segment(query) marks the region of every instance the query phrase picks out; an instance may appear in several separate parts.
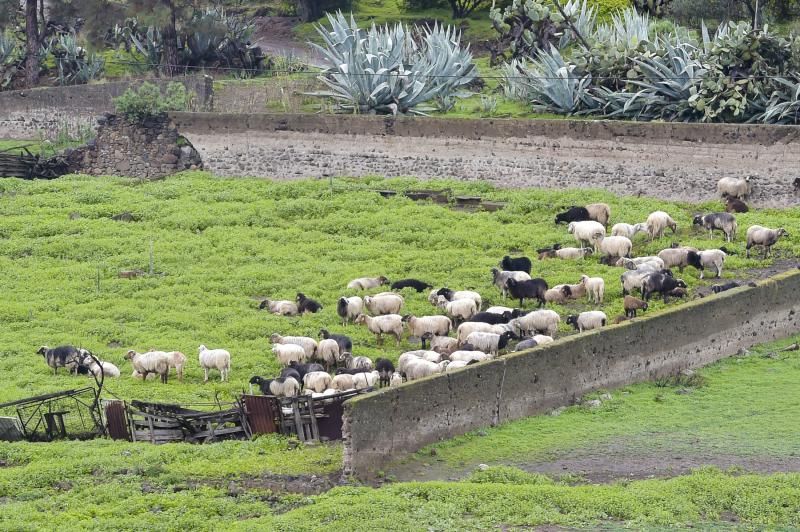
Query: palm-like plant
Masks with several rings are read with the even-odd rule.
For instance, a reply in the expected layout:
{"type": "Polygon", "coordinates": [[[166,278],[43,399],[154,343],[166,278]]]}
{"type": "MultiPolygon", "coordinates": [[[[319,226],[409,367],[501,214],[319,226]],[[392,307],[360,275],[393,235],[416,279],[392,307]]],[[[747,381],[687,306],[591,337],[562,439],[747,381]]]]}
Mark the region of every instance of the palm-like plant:
{"type": "Polygon", "coordinates": [[[760,122],[778,124],[800,124],[800,81],[794,81],[784,78],[775,78],[774,81],[778,88],[772,93],[764,111],[753,119],[760,122]]]}

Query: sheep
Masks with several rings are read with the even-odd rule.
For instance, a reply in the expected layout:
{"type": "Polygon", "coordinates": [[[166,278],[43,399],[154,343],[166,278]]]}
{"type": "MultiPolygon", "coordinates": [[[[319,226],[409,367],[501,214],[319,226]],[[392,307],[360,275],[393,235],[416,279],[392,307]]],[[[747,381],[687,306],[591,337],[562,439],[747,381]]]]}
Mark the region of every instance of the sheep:
{"type": "Polygon", "coordinates": [[[458,343],[458,339],[444,336],[433,336],[430,340],[430,349],[444,355],[448,355],[457,349],[458,343]]]}
{"type": "Polygon", "coordinates": [[[631,318],[623,314],[615,317],[613,321],[613,324],[619,324],[630,320],[631,318]]]}
{"type": "Polygon", "coordinates": [[[273,395],[277,397],[294,397],[300,395],[300,385],[298,381],[292,377],[281,377],[273,379],[264,379],[259,376],[255,376],[250,379],[249,383],[258,385],[263,395],[273,395]]]}
{"type": "Polygon", "coordinates": [[[607,324],[607,317],[605,313],[601,311],[586,311],[588,312],[583,312],[578,315],[569,315],[566,320],[567,325],[571,325],[581,333],[585,331],[603,327],[607,324]]]}
{"type": "MultiPolygon", "coordinates": [[[[579,222],[571,222],[568,226],[568,232],[573,235],[575,239],[580,245],[582,249],[586,247],[592,247],[596,235],[605,235],[605,227],[597,221],[581,221],[579,222]]],[[[597,251],[596,244],[595,242],[595,251],[597,251]]]]}
{"type": "Polygon", "coordinates": [[[800,177],[796,178],[795,178],[793,182],[793,188],[795,193],[796,193],[800,192],[800,177]]]}
{"type": "Polygon", "coordinates": [[[561,284],[563,285],[557,285],[545,291],[544,298],[546,302],[550,303],[554,303],[563,304],[570,299],[571,295],[570,286],[561,284]]]}
{"type": "Polygon", "coordinates": [[[617,258],[620,257],[629,257],[633,247],[631,240],[623,236],[612,236],[606,237],[602,234],[596,234],[594,240],[595,244],[604,256],[617,258]]]}
{"type": "Polygon", "coordinates": [[[315,313],[322,309],[324,306],[317,301],[309,298],[302,293],[297,293],[296,298],[298,305],[298,309],[301,314],[306,312],[315,313]]]}
{"type": "Polygon", "coordinates": [[[645,301],[649,301],[649,299],[653,293],[659,292],[663,294],[664,302],[666,304],[670,295],[670,291],[676,288],[688,288],[683,280],[674,278],[661,272],[654,272],[647,275],[642,281],[641,291],[642,297],[645,301]]]}
{"type": "Polygon", "coordinates": [[[361,389],[370,388],[374,386],[376,382],[379,382],[380,376],[377,371],[373,371],[369,372],[366,372],[353,375],[353,383],[355,389],[361,389]]]}
{"type": "Polygon", "coordinates": [[[306,389],[310,389],[318,393],[322,392],[330,386],[332,378],[327,372],[321,371],[307,372],[303,377],[303,387],[306,389]]]}
{"type": "Polygon", "coordinates": [[[488,308],[483,312],[498,314],[504,314],[508,312],[512,314],[512,318],[519,317],[522,311],[508,307],[502,306],[492,306],[488,308]]]}
{"type": "Polygon", "coordinates": [[[742,178],[724,177],[719,180],[717,184],[717,190],[719,195],[723,197],[730,196],[743,200],[752,194],[752,187],[749,176],[743,179],[742,178]]]}
{"type": "Polygon", "coordinates": [[[334,366],[339,359],[340,355],[340,347],[336,340],[330,338],[326,339],[322,339],[318,344],[316,352],[316,359],[322,362],[328,372],[332,366],[334,366]]]}
{"type": "Polygon", "coordinates": [[[379,383],[381,387],[390,385],[390,380],[395,371],[395,367],[391,361],[385,358],[377,358],[375,362],[375,368],[378,373],[380,378],[379,383]]]}
{"type": "Polygon", "coordinates": [[[493,355],[480,351],[474,350],[468,351],[460,350],[452,353],[449,358],[451,362],[480,362],[493,359],[493,355]]]}
{"type": "Polygon", "coordinates": [[[364,304],[371,314],[376,315],[399,314],[404,304],[404,299],[400,296],[398,294],[390,293],[391,294],[372,297],[370,296],[364,296],[364,304]]]}
{"type": "Polygon", "coordinates": [[[346,369],[361,369],[372,370],[373,366],[372,360],[370,358],[363,356],[353,356],[352,353],[344,353],[341,358],[341,360],[344,364],[346,369]]]}
{"type": "Polygon", "coordinates": [[[474,322],[481,322],[491,324],[493,325],[507,323],[512,319],[513,313],[510,311],[501,314],[483,311],[484,312],[479,312],[474,315],[467,321],[474,322]]]}
{"type": "Polygon", "coordinates": [[[734,281],[732,281],[727,283],[715,285],[712,285],[711,289],[713,293],[720,293],[740,286],[740,284],[734,281]]]}
{"type": "Polygon", "coordinates": [[[470,318],[478,312],[478,308],[474,300],[470,299],[460,299],[449,301],[443,296],[439,296],[438,306],[446,311],[447,314],[455,321],[464,321],[470,318]]]}
{"type": "Polygon", "coordinates": [[[606,228],[611,214],[610,208],[607,204],[603,203],[596,203],[594,204],[590,204],[585,206],[591,220],[594,220],[600,223],[606,228]]]}
{"type": "Polygon", "coordinates": [[[482,298],[480,294],[474,291],[468,290],[454,291],[446,287],[431,292],[428,299],[434,306],[438,306],[438,297],[443,296],[448,301],[452,301],[466,299],[472,299],[476,304],[477,309],[480,310],[482,303],[482,298]]]}
{"type": "Polygon", "coordinates": [[[346,373],[340,373],[342,374],[337,374],[332,378],[330,386],[333,390],[342,391],[349,390],[354,388],[354,376],[346,373]]]}
{"type": "Polygon", "coordinates": [[[619,277],[622,285],[622,290],[623,296],[633,292],[633,290],[637,289],[641,290],[641,284],[644,278],[655,270],[651,269],[639,269],[635,270],[629,270],[625,272],[619,277]]]}
{"type": "Polygon", "coordinates": [[[302,376],[299,371],[293,367],[286,367],[281,370],[279,376],[283,378],[290,377],[295,378],[298,382],[302,382],[302,376]]]}
{"type": "Polygon", "coordinates": [[[447,336],[452,328],[452,322],[448,317],[438,315],[417,317],[413,315],[408,315],[403,317],[403,321],[407,324],[409,336],[417,337],[421,339],[423,350],[425,347],[426,335],[437,336],[447,336]]]}
{"type": "Polygon", "coordinates": [[[616,266],[623,267],[630,270],[634,270],[639,269],[640,266],[646,264],[651,263],[655,269],[665,269],[665,262],[660,257],[654,256],[646,256],[644,257],[631,258],[621,257],[615,264],[616,266]]]}
{"type": "Polygon", "coordinates": [[[368,316],[364,314],[361,314],[355,318],[355,324],[365,324],[370,332],[376,335],[378,344],[383,344],[383,334],[390,334],[395,337],[397,345],[399,345],[403,331],[402,316],[395,314],[389,314],[373,317],[368,316]]]}
{"type": "Polygon", "coordinates": [[[270,338],[271,343],[276,344],[292,344],[301,346],[305,353],[305,360],[309,360],[313,359],[317,348],[317,343],[313,338],[300,336],[282,336],[276,333],[273,333],[270,338]]]}
{"type": "Polygon", "coordinates": [[[663,250],[658,253],[658,257],[663,261],[665,268],[669,269],[677,266],[682,273],[684,267],[688,266],[688,254],[692,251],[697,252],[697,248],[687,247],[679,247],[677,248],[668,248],[663,250]]]}
{"type": "Polygon", "coordinates": [[[625,295],[623,300],[623,304],[626,317],[635,317],[638,310],[646,311],[648,308],[648,304],[647,302],[637,298],[629,295],[625,295]]]}
{"type": "Polygon", "coordinates": [[[527,257],[510,258],[512,257],[505,255],[498,265],[505,271],[521,271],[530,274],[532,264],[530,259],[527,257]]]}
{"type": "Polygon", "coordinates": [[[482,322],[464,322],[458,326],[456,334],[457,341],[459,345],[464,344],[470,333],[478,331],[483,332],[495,332],[495,325],[482,322]]]}
{"type": "Polygon", "coordinates": [[[472,332],[467,338],[467,342],[474,346],[479,351],[486,352],[493,355],[498,355],[500,350],[504,350],[507,346],[510,339],[518,337],[513,332],[509,331],[498,335],[498,334],[483,332],[472,332]]]}
{"type": "Polygon", "coordinates": [[[385,276],[380,276],[376,278],[369,278],[367,277],[354,279],[347,284],[347,289],[368,290],[385,284],[389,284],[389,280],[385,276]]]}
{"type": "Polygon", "coordinates": [[[512,278],[507,280],[507,287],[513,299],[519,299],[521,308],[524,304],[524,299],[537,299],[539,302],[539,307],[543,306],[545,302],[544,295],[548,288],[547,282],[543,279],[539,278],[518,282],[512,278]]]}
{"type": "MultiPolygon", "coordinates": [[[[325,368],[321,365],[317,363],[308,363],[304,364],[296,362],[290,362],[288,370],[290,369],[296,372],[298,377],[298,382],[302,382],[303,377],[308,373],[312,372],[321,371],[325,371],[325,368]]],[[[287,371],[282,371],[280,376],[285,376],[290,373],[287,371]]]]}
{"type": "Polygon", "coordinates": [[[266,299],[259,304],[259,310],[268,309],[272,314],[290,316],[297,315],[299,311],[297,304],[294,302],[286,300],[279,300],[275,301],[266,299]]]}
{"type": "Polygon", "coordinates": [[[698,252],[690,251],[687,256],[688,265],[692,266],[699,270],[700,270],[700,279],[704,279],[704,269],[707,268],[714,267],[716,271],[716,276],[718,279],[721,275],[723,265],[726,255],[726,253],[718,249],[711,249],[698,252]]]}
{"type": "Polygon", "coordinates": [[[555,224],[564,223],[568,223],[580,221],[588,221],[592,219],[588,210],[586,207],[571,206],[564,212],[557,214],[555,218],[555,224]]]}
{"type": "Polygon", "coordinates": [[[664,231],[668,226],[674,235],[677,231],[677,224],[666,212],[660,211],[653,211],[648,217],[646,222],[651,242],[656,238],[662,238],[664,231]]]}
{"type": "Polygon", "coordinates": [[[781,236],[789,236],[788,232],[783,228],[771,229],[757,225],[753,225],[748,228],[746,235],[747,244],[746,245],[746,257],[749,258],[750,248],[754,246],[762,246],[764,249],[764,260],[768,257],[771,248],[781,236]]]}
{"type": "Polygon", "coordinates": [[[412,288],[420,293],[427,289],[433,288],[433,286],[425,282],[415,279],[403,279],[398,281],[393,282],[390,287],[391,290],[401,290],[405,288],[412,288]]]}
{"type": "Polygon", "coordinates": [[[448,365],[446,366],[445,373],[449,373],[454,371],[465,367],[471,364],[471,362],[456,360],[458,361],[450,361],[448,365]]]}
{"type": "Polygon", "coordinates": [[[117,378],[121,375],[119,368],[111,362],[103,361],[98,360],[90,356],[86,356],[80,364],[86,367],[89,373],[98,378],[101,374],[105,377],[117,378]]]}
{"type": "Polygon", "coordinates": [[[135,371],[138,372],[144,380],[149,373],[155,373],[159,375],[162,383],[165,384],[168,382],[169,368],[169,358],[166,352],[160,351],[151,351],[144,353],[138,353],[133,350],[129,350],[125,356],[125,360],[130,360],[135,371]]]}
{"type": "Polygon", "coordinates": [[[634,225],[623,223],[617,223],[612,227],[611,234],[613,236],[623,236],[632,240],[637,233],[641,232],[646,233],[649,231],[646,223],[638,223],[634,225]]]}
{"type": "Polygon", "coordinates": [[[397,387],[403,384],[403,379],[402,375],[398,372],[394,372],[391,377],[389,385],[390,388],[397,387]]]}
{"type": "Polygon", "coordinates": [[[585,288],[590,302],[597,304],[602,304],[604,297],[604,279],[600,277],[589,277],[585,274],[581,276],[580,284],[585,288]]]}
{"type": "Polygon", "coordinates": [[[230,362],[231,356],[229,352],[223,349],[218,349],[208,350],[205,345],[200,345],[198,349],[199,355],[199,362],[204,371],[204,383],[208,381],[208,374],[210,369],[215,369],[220,372],[221,382],[227,381],[230,368],[230,362]]]}
{"type": "Polygon", "coordinates": [[[539,345],[537,341],[533,338],[529,338],[521,341],[514,347],[513,352],[517,352],[533,348],[539,345]]]}
{"type": "Polygon", "coordinates": [[[342,325],[345,326],[348,320],[354,320],[356,316],[363,313],[364,303],[361,297],[354,296],[352,297],[340,297],[337,303],[337,313],[342,320],[342,325]]]}
{"type": "Polygon", "coordinates": [[[586,248],[566,247],[554,251],[555,257],[565,260],[570,260],[581,259],[585,258],[593,253],[593,250],[590,248],[586,248]]]}
{"type": "Polygon", "coordinates": [[[182,382],[183,378],[184,369],[187,359],[186,355],[181,352],[177,351],[170,351],[172,352],[167,352],[169,363],[170,368],[175,368],[178,380],[182,382]]]}
{"type": "Polygon", "coordinates": [[[693,218],[693,225],[698,225],[703,227],[709,231],[709,238],[713,238],[713,229],[721,230],[724,234],[727,242],[731,242],[735,238],[737,229],[737,223],[735,218],[732,214],[725,212],[713,213],[705,215],[698,215],[693,218]]]}
{"type": "Polygon", "coordinates": [[[729,213],[746,213],[750,210],[746,203],[737,198],[730,196],[725,196],[725,211],[729,213]]]}
{"type": "Polygon", "coordinates": [[[52,368],[56,376],[58,367],[65,367],[71,374],[75,373],[82,358],[81,350],[70,345],[66,345],[53,348],[46,346],[41,346],[36,353],[43,356],[48,366],[52,368]]]}
{"type": "Polygon", "coordinates": [[[409,362],[405,370],[406,378],[410,381],[415,380],[444,372],[450,361],[445,361],[438,363],[430,362],[426,360],[418,358],[409,362]]]}
{"type": "Polygon", "coordinates": [[[531,278],[529,274],[523,271],[502,271],[495,268],[491,269],[493,283],[501,292],[503,299],[507,298],[507,289],[505,285],[507,279],[512,278],[516,279],[518,281],[530,280],[531,278]]]}
{"type": "Polygon", "coordinates": [[[323,328],[318,332],[320,339],[331,339],[337,342],[338,348],[340,353],[345,352],[352,352],[353,345],[351,340],[347,335],[333,334],[329,333],[328,330],[323,328]]]}
{"type": "Polygon", "coordinates": [[[546,334],[552,337],[556,334],[560,320],[560,316],[555,311],[545,309],[534,311],[524,316],[516,318],[509,323],[517,334],[524,335],[533,332],[537,332],[546,334]]]}

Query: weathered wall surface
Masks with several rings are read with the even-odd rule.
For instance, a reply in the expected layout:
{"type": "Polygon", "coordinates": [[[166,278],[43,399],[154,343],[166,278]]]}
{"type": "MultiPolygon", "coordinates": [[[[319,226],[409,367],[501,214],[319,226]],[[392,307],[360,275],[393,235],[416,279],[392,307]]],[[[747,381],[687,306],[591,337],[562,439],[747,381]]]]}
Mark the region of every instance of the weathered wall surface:
{"type": "Polygon", "coordinates": [[[177,113],[172,116],[179,129],[198,149],[208,169],[225,176],[260,176],[286,180],[310,177],[383,175],[388,176],[446,177],[486,181],[501,187],[593,187],[627,195],[639,194],[677,200],[702,201],[715,198],[718,178],[755,176],[753,201],[756,205],[781,207],[800,203],[791,186],[800,165],[800,127],[751,125],[646,123],[603,121],[475,120],[403,117],[398,119],[363,116],[177,113]]]}
{"type": "MultiPolygon", "coordinates": [[[[46,138],[54,138],[61,130],[75,134],[79,128],[94,127],[97,116],[114,110],[113,99],[121,95],[131,86],[138,86],[141,82],[124,81],[99,84],[39,88],[28,90],[0,92],[0,138],[15,139],[38,138],[40,134],[46,138]]],[[[212,78],[194,77],[180,79],[188,91],[195,94],[191,104],[193,110],[207,110],[213,95],[212,78]]],[[[148,80],[164,88],[169,82],[178,80],[156,80],[148,80]]]]}
{"type": "Polygon", "coordinates": [[[683,305],[654,316],[564,339],[543,347],[503,357],[454,372],[386,389],[348,401],[345,405],[344,427],[345,439],[344,470],[363,478],[371,477],[391,460],[397,459],[424,446],[474,429],[544,412],[558,406],[571,404],[577,397],[594,390],[615,387],[672,374],[683,369],[703,366],[755,344],[786,337],[800,331],[800,272],[792,271],[761,282],[755,287],[745,287],[683,305]]]}

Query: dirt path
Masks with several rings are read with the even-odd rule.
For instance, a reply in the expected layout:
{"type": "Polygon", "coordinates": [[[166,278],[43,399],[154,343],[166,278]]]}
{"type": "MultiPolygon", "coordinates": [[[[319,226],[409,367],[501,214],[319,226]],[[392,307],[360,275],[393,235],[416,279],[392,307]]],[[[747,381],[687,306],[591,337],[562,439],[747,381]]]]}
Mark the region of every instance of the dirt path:
{"type": "Polygon", "coordinates": [[[296,17],[255,17],[254,21],[256,28],[253,38],[254,43],[260,46],[265,53],[276,55],[290,55],[298,58],[305,63],[312,66],[321,68],[325,67],[321,56],[310,47],[307,43],[296,40],[292,28],[301,21],[296,17]]]}

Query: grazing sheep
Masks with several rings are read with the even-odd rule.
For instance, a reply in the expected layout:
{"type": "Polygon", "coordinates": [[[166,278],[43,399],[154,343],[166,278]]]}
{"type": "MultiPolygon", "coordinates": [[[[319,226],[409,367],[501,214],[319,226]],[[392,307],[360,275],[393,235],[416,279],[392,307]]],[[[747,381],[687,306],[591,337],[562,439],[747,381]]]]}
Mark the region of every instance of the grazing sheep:
{"type": "Polygon", "coordinates": [[[602,224],[606,228],[611,215],[610,207],[604,203],[596,203],[594,204],[590,204],[585,207],[588,212],[590,219],[602,224]]]}
{"type": "Polygon", "coordinates": [[[518,281],[530,280],[531,278],[529,274],[523,271],[502,271],[495,268],[491,269],[493,283],[501,292],[503,298],[505,299],[507,295],[506,281],[510,278],[514,278],[518,281]]]}
{"type": "Polygon", "coordinates": [[[318,301],[308,298],[302,293],[297,293],[296,300],[298,305],[298,309],[301,314],[306,312],[315,313],[322,309],[324,307],[318,301]]]}
{"type": "Polygon", "coordinates": [[[480,294],[474,291],[468,290],[454,291],[446,287],[432,291],[429,295],[428,299],[431,304],[438,307],[438,300],[439,296],[443,296],[448,301],[452,301],[466,299],[470,299],[475,302],[478,310],[480,310],[482,303],[482,298],[480,294]]]}
{"type": "Polygon", "coordinates": [[[398,372],[394,372],[391,377],[390,384],[389,382],[389,387],[394,388],[392,387],[397,387],[403,384],[403,379],[402,375],[398,372]]]}
{"type": "Polygon", "coordinates": [[[353,375],[353,380],[354,388],[359,389],[364,389],[373,387],[380,379],[380,374],[376,371],[370,371],[353,375]]]}
{"type": "Polygon", "coordinates": [[[560,284],[562,285],[557,285],[545,291],[544,298],[546,302],[551,303],[564,304],[569,300],[572,294],[571,293],[569,285],[560,284]]]}
{"type": "Polygon", "coordinates": [[[727,283],[715,285],[712,285],[711,289],[713,293],[720,293],[740,286],[740,284],[734,281],[732,281],[727,283]]]}
{"type": "Polygon", "coordinates": [[[615,317],[613,321],[613,324],[619,324],[630,320],[631,318],[623,314],[615,317]]]}
{"type": "Polygon", "coordinates": [[[419,379],[444,372],[450,361],[445,361],[438,363],[431,362],[417,357],[417,359],[411,360],[406,367],[406,378],[410,381],[419,379]]]}
{"type": "Polygon", "coordinates": [[[678,267],[680,272],[682,272],[684,267],[688,266],[688,254],[691,252],[697,252],[697,248],[687,247],[678,247],[676,248],[668,248],[663,250],[658,253],[658,257],[662,260],[666,269],[678,267]]]}
{"type": "Polygon", "coordinates": [[[507,287],[513,299],[519,299],[520,303],[520,307],[524,306],[524,299],[537,299],[539,302],[539,308],[545,304],[544,295],[548,288],[547,282],[543,279],[539,278],[518,282],[512,278],[507,280],[507,287]]]}
{"type": "Polygon", "coordinates": [[[713,213],[705,215],[696,215],[693,220],[693,225],[701,226],[709,231],[709,238],[713,238],[713,230],[717,229],[723,232],[727,241],[730,242],[735,239],[737,228],[737,223],[735,218],[732,214],[725,212],[720,213],[713,213]]]}
{"type": "Polygon", "coordinates": [[[664,231],[668,226],[674,235],[677,231],[677,224],[666,212],[660,211],[653,211],[648,217],[646,222],[651,242],[656,238],[662,238],[664,231]]]}
{"type": "Polygon", "coordinates": [[[125,356],[125,360],[130,360],[135,371],[141,375],[142,379],[146,379],[149,373],[154,373],[159,375],[162,383],[166,384],[168,380],[169,370],[169,358],[166,352],[160,351],[151,351],[144,353],[138,353],[130,349],[125,356]]]}
{"type": "Polygon", "coordinates": [[[704,269],[713,267],[716,271],[716,276],[718,279],[721,275],[723,265],[726,255],[726,253],[718,249],[711,249],[698,252],[690,251],[687,256],[687,260],[689,265],[694,267],[700,271],[700,279],[704,279],[704,269]]]}
{"type": "Polygon", "coordinates": [[[474,300],[470,299],[460,299],[449,301],[443,296],[439,296],[438,306],[446,311],[447,315],[455,321],[464,321],[470,318],[478,312],[478,308],[474,300]]]}
{"type": "Polygon", "coordinates": [[[642,297],[645,301],[649,301],[649,299],[653,293],[663,293],[664,303],[668,303],[670,292],[676,288],[688,288],[683,280],[674,278],[661,272],[654,272],[649,274],[643,279],[641,289],[642,297]]]}
{"type": "Polygon", "coordinates": [[[276,344],[292,344],[301,346],[305,353],[305,360],[309,360],[313,359],[317,348],[317,343],[313,338],[298,336],[282,336],[276,333],[273,333],[270,338],[271,343],[276,344]]]}
{"type": "Polygon", "coordinates": [[[384,295],[372,297],[370,296],[364,296],[364,302],[366,307],[372,315],[377,315],[398,314],[401,310],[405,300],[400,296],[391,292],[389,295],[384,295]]]}
{"type": "Polygon", "coordinates": [[[604,256],[616,258],[623,257],[629,257],[633,246],[631,240],[623,236],[612,236],[606,237],[602,234],[596,234],[594,240],[595,244],[604,256]]]}
{"type": "Polygon", "coordinates": [[[494,332],[496,326],[482,322],[468,322],[463,323],[458,326],[456,336],[459,345],[464,344],[469,334],[476,331],[487,332],[494,332]]]}
{"type": "Polygon", "coordinates": [[[36,353],[43,356],[48,366],[52,367],[55,376],[59,367],[65,367],[72,375],[76,372],[79,364],[82,358],[82,351],[74,346],[67,345],[54,348],[46,346],[41,346],[36,353]]]}
{"type": "Polygon", "coordinates": [[[501,314],[484,311],[483,312],[479,312],[466,321],[475,322],[481,322],[494,325],[508,323],[513,318],[513,314],[510,310],[501,314]]]}
{"type": "Polygon", "coordinates": [[[768,257],[771,248],[781,236],[789,236],[788,232],[783,228],[771,229],[757,225],[753,225],[748,228],[746,235],[747,244],[746,245],[746,257],[749,258],[750,248],[754,246],[762,246],[764,250],[764,260],[768,257]]]}
{"type": "Polygon", "coordinates": [[[654,271],[658,271],[648,268],[646,269],[628,270],[621,275],[620,279],[622,286],[622,291],[623,295],[627,295],[637,289],[641,291],[641,284],[645,277],[654,271]]]}
{"type": "Polygon", "coordinates": [[[266,299],[259,304],[259,310],[267,309],[273,314],[290,316],[297,315],[299,311],[297,304],[294,302],[286,300],[279,300],[275,301],[266,299]]]}
{"type": "Polygon", "coordinates": [[[485,332],[473,332],[467,337],[467,341],[479,351],[494,355],[498,355],[500,350],[504,350],[508,345],[509,340],[517,337],[513,332],[509,331],[501,334],[497,334],[485,332]]]}
{"type": "Polygon", "coordinates": [[[517,352],[533,348],[539,345],[537,341],[533,338],[529,338],[521,341],[514,347],[513,352],[517,352]]]}
{"type": "Polygon", "coordinates": [[[302,346],[294,344],[273,344],[272,351],[281,365],[288,367],[292,362],[303,363],[308,359],[305,351],[302,346]]]}
{"type": "Polygon", "coordinates": [[[555,224],[576,222],[581,221],[588,221],[593,219],[590,214],[587,208],[583,207],[571,206],[564,212],[557,214],[555,218],[555,224]]]}
{"type": "Polygon", "coordinates": [[[369,278],[367,277],[354,279],[347,284],[347,289],[368,290],[385,284],[389,284],[389,280],[385,276],[380,276],[375,278],[369,278]]]}
{"type": "Polygon", "coordinates": [[[395,368],[392,362],[385,358],[377,358],[375,362],[375,368],[378,373],[380,378],[379,385],[382,387],[390,385],[390,380],[392,376],[395,372],[395,368]]]}
{"type": "Polygon", "coordinates": [[[337,314],[341,317],[343,326],[345,326],[348,320],[354,320],[359,314],[363,313],[364,303],[362,298],[357,296],[351,297],[340,297],[337,303],[337,314]]]}
{"type": "Polygon", "coordinates": [[[585,289],[588,296],[589,301],[596,304],[602,304],[604,297],[604,279],[600,277],[589,277],[585,274],[581,276],[581,283],[585,289]]]}
{"type": "Polygon", "coordinates": [[[340,352],[352,352],[353,345],[351,340],[347,335],[333,334],[329,333],[328,330],[323,328],[319,332],[319,337],[322,339],[331,339],[337,342],[338,347],[340,352]]]}
{"type": "MultiPolygon", "coordinates": [[[[317,363],[309,363],[303,364],[295,362],[290,362],[289,368],[297,372],[298,376],[299,374],[298,382],[302,382],[303,377],[308,373],[320,371],[324,371],[324,367],[317,363]]],[[[280,376],[284,376],[283,371],[282,371],[280,376]]]]}
{"type": "Polygon", "coordinates": [[[353,356],[352,353],[343,353],[341,357],[341,361],[343,362],[346,369],[360,369],[373,370],[373,364],[371,359],[367,357],[363,356],[353,356]]]}
{"type": "Polygon", "coordinates": [[[340,356],[340,347],[336,340],[329,338],[320,340],[316,352],[316,359],[323,363],[327,371],[336,364],[340,356]]]}
{"type": "Polygon", "coordinates": [[[726,212],[731,213],[746,213],[750,210],[746,203],[737,198],[730,196],[725,196],[725,208],[726,212]]]}
{"type": "Polygon", "coordinates": [[[607,319],[606,314],[600,311],[586,311],[588,312],[583,312],[578,315],[569,315],[566,320],[567,325],[572,325],[577,330],[582,333],[582,332],[603,327],[607,324],[607,319]]]}
{"type": "Polygon", "coordinates": [[[102,374],[103,377],[119,378],[121,374],[119,368],[111,362],[96,360],[90,356],[86,356],[81,363],[82,366],[86,367],[89,373],[98,378],[102,374]]]}
{"type": "Polygon", "coordinates": [[[595,247],[595,251],[597,251],[595,240],[595,235],[605,235],[605,227],[597,221],[582,221],[580,222],[571,222],[568,226],[568,232],[573,235],[575,239],[580,245],[582,249],[586,247],[595,247]]]}
{"type": "Polygon", "coordinates": [[[454,351],[450,356],[450,361],[452,362],[456,361],[461,362],[480,362],[493,359],[493,356],[487,353],[475,350],[466,351],[464,350],[454,351]]]}
{"type": "Polygon", "coordinates": [[[665,262],[660,257],[654,256],[644,256],[646,257],[629,258],[625,257],[621,257],[614,265],[619,267],[623,267],[630,270],[640,269],[640,266],[647,264],[651,264],[654,269],[665,269],[665,262]]]}
{"type": "MultiPolygon", "coordinates": [[[[407,324],[409,335],[420,338],[422,343],[422,348],[425,349],[425,342],[427,335],[434,336],[447,336],[452,328],[452,322],[448,317],[438,315],[417,317],[413,315],[408,315],[402,318],[407,324]]],[[[471,300],[461,300],[465,302],[471,300]]]]}
{"type": "Polygon", "coordinates": [[[719,180],[717,184],[717,190],[719,195],[723,197],[728,196],[734,197],[743,200],[752,194],[752,187],[749,176],[744,179],[740,178],[724,177],[719,180]]]}
{"type": "Polygon", "coordinates": [[[687,288],[683,287],[676,287],[669,291],[668,295],[675,298],[683,298],[687,297],[688,293],[687,288]]]}
{"type": "Polygon", "coordinates": [[[625,313],[625,317],[635,317],[638,310],[646,311],[648,308],[648,304],[647,302],[629,295],[625,295],[623,300],[625,313]]]}
{"type": "Polygon", "coordinates": [[[499,265],[504,271],[522,271],[530,275],[532,264],[530,259],[527,257],[512,258],[506,254],[500,262],[499,265]]]}
{"type": "Polygon", "coordinates": [[[340,391],[344,391],[354,389],[354,376],[346,373],[341,373],[334,376],[331,381],[330,387],[335,390],[340,391]]]}
{"type": "Polygon", "coordinates": [[[332,378],[327,372],[321,371],[307,372],[303,377],[303,385],[304,389],[310,389],[318,393],[322,392],[330,386],[332,378]]]}
{"type": "Polygon", "coordinates": [[[448,355],[457,349],[458,343],[458,339],[445,336],[433,336],[430,340],[430,349],[445,356],[448,355]]]}
{"type": "Polygon", "coordinates": [[[649,231],[646,223],[638,223],[634,225],[623,223],[617,223],[612,227],[611,234],[613,236],[623,236],[632,240],[636,234],[640,232],[645,233],[649,231]]]}
{"type": "Polygon", "coordinates": [[[390,287],[391,290],[401,290],[405,288],[412,288],[420,293],[427,289],[433,288],[433,286],[425,282],[415,279],[403,279],[398,281],[393,282],[390,287]]]}
{"type": "Polygon", "coordinates": [[[593,253],[593,250],[590,248],[586,248],[566,247],[554,251],[555,257],[565,260],[570,260],[581,259],[585,258],[593,253]]]}
{"type": "Polygon", "coordinates": [[[383,334],[390,334],[395,337],[397,345],[399,345],[403,331],[402,316],[395,314],[390,314],[373,317],[364,314],[360,314],[355,320],[355,324],[365,324],[370,332],[376,335],[378,344],[383,344],[383,334]]]}
{"type": "Polygon", "coordinates": [[[290,377],[295,378],[299,384],[302,380],[302,374],[293,367],[286,367],[281,370],[279,376],[283,378],[290,377]]]}
{"type": "Polygon", "coordinates": [[[231,356],[229,352],[223,349],[218,349],[208,350],[205,345],[200,345],[198,349],[199,353],[199,362],[204,371],[204,382],[208,381],[209,369],[215,369],[220,372],[221,382],[227,381],[230,368],[230,364],[231,356]]]}
{"type": "Polygon", "coordinates": [[[557,331],[560,320],[560,316],[555,311],[545,309],[534,311],[524,316],[516,318],[509,323],[517,334],[522,335],[526,335],[532,332],[539,333],[543,333],[549,336],[554,337],[557,331]]]}
{"type": "Polygon", "coordinates": [[[264,379],[259,376],[255,376],[250,379],[249,383],[258,385],[263,395],[272,395],[278,397],[294,397],[300,395],[300,384],[294,377],[281,377],[273,379],[264,379]]]}

